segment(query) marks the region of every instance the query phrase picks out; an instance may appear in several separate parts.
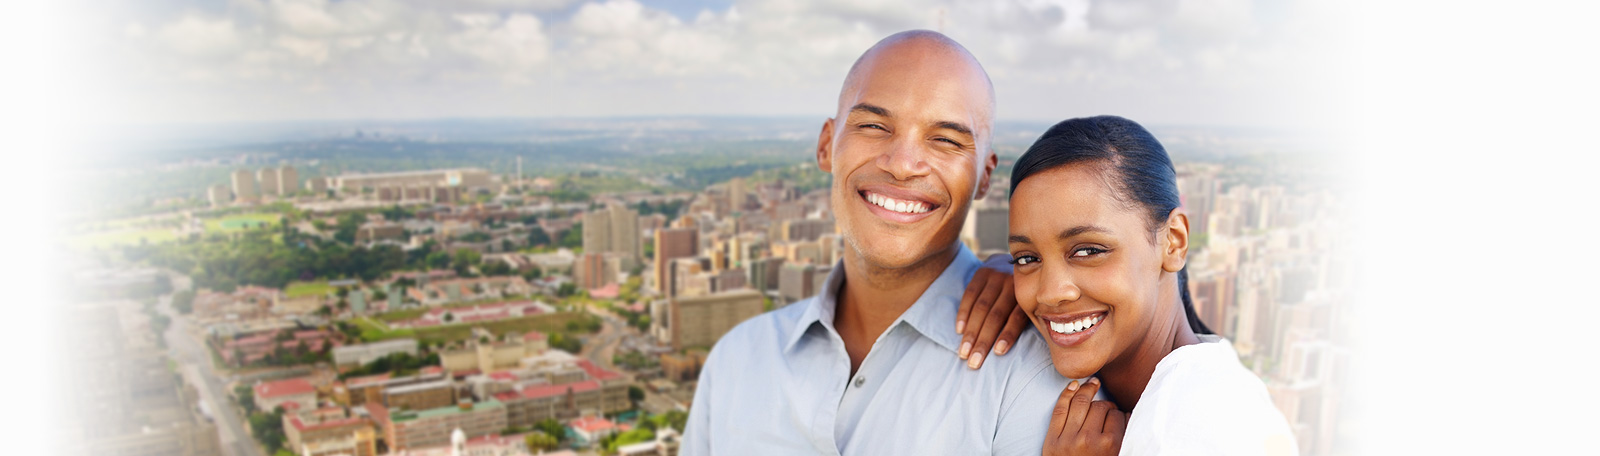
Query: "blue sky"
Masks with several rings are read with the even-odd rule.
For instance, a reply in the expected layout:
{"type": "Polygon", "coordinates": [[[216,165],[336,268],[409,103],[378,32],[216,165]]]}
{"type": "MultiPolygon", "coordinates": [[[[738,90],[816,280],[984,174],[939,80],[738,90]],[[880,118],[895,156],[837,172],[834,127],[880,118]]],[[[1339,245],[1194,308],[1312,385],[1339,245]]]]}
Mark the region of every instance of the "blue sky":
{"type": "Polygon", "coordinates": [[[1258,2],[1249,0],[1053,0],[971,1],[734,0],[703,2],[679,0],[459,0],[300,0],[144,1],[118,0],[83,10],[85,37],[76,49],[89,79],[85,89],[104,103],[88,120],[118,124],[397,118],[706,115],[827,116],[845,71],[860,53],[887,34],[914,28],[939,29],[969,47],[995,79],[1001,119],[1049,121],[1081,115],[1116,114],[1156,124],[1300,127],[1322,123],[1341,94],[1341,9],[1335,1],[1258,2]]]}

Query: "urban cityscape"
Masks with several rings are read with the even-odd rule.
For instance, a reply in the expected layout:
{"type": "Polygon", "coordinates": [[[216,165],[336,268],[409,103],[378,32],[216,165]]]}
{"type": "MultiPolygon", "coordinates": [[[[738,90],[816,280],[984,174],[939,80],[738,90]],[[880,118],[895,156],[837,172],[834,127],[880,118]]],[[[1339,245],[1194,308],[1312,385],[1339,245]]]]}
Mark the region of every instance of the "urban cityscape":
{"type": "MultiPolygon", "coordinates": [[[[828,176],[809,161],[808,122],[749,122],[732,133],[705,133],[703,120],[640,122],[564,136],[540,129],[551,138],[534,150],[480,131],[446,131],[444,126],[330,126],[298,137],[186,149],[98,170],[101,199],[82,205],[65,240],[76,290],[62,317],[75,331],[61,337],[71,395],[60,437],[75,455],[675,455],[703,362],[718,338],[746,319],[816,294],[843,253],[827,200],[828,176]]],[[[1198,315],[1237,347],[1242,363],[1260,377],[1295,433],[1302,455],[1333,455],[1349,358],[1344,320],[1350,277],[1343,251],[1344,199],[1317,156],[1278,137],[1238,131],[1156,127],[1177,162],[1180,188],[1195,234],[1188,267],[1198,315]]],[[[1002,190],[973,205],[960,240],[981,257],[1006,251],[1007,197],[1002,190]]],[[[1002,163],[993,176],[1002,189],[1011,163],[1046,124],[1000,124],[995,147],[1002,163]]]]}

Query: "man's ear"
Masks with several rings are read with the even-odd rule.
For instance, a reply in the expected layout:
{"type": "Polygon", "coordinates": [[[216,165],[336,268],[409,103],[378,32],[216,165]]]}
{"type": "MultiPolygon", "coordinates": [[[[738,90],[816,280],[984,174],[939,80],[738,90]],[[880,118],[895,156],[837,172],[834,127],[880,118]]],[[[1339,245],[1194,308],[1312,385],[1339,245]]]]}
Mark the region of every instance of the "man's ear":
{"type": "Polygon", "coordinates": [[[821,171],[831,174],[832,170],[831,161],[832,157],[834,134],[834,118],[829,118],[823,124],[820,132],[816,150],[818,167],[821,171]]]}
{"type": "Polygon", "coordinates": [[[1163,271],[1175,273],[1181,271],[1186,264],[1189,238],[1189,225],[1186,212],[1180,207],[1172,210],[1161,233],[1164,238],[1163,263],[1163,271]]]}
{"type": "Polygon", "coordinates": [[[987,152],[987,159],[984,160],[982,169],[980,173],[975,195],[974,200],[980,200],[986,197],[991,185],[991,176],[994,170],[997,166],[997,155],[993,150],[991,146],[987,152]]]}

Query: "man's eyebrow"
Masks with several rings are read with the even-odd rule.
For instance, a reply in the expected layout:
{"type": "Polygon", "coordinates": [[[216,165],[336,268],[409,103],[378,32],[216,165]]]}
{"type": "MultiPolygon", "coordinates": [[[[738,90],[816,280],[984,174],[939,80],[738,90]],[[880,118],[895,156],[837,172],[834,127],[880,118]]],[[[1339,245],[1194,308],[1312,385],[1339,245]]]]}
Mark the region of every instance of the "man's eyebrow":
{"type": "Polygon", "coordinates": [[[891,116],[887,109],[874,105],[866,103],[859,103],[851,108],[850,112],[863,111],[880,116],[887,117],[891,116]]]}
{"type": "Polygon", "coordinates": [[[935,122],[935,127],[953,130],[971,137],[973,134],[971,129],[965,125],[957,122],[947,121],[941,121],[936,123],[935,122]]]}

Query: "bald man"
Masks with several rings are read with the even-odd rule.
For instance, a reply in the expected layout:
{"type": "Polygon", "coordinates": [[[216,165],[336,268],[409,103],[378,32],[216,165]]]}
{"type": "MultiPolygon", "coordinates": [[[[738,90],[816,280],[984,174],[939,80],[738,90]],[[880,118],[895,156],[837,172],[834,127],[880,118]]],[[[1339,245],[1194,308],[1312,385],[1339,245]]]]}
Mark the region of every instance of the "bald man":
{"type": "Polygon", "coordinates": [[[991,358],[983,369],[971,370],[956,355],[963,338],[951,329],[966,284],[982,264],[957,238],[971,202],[986,195],[996,158],[990,146],[995,101],[989,78],[974,57],[955,41],[932,31],[909,31],[886,37],[861,56],[850,70],[840,94],[836,116],[823,122],[815,155],[819,168],[832,174],[831,204],[846,249],[819,295],[744,322],[722,338],[709,355],[692,404],[682,449],[684,455],[823,454],[880,455],[917,454],[1040,454],[1054,401],[1067,384],[1052,368],[1045,343],[1034,331],[1026,331],[1004,357],[991,358]]]}

